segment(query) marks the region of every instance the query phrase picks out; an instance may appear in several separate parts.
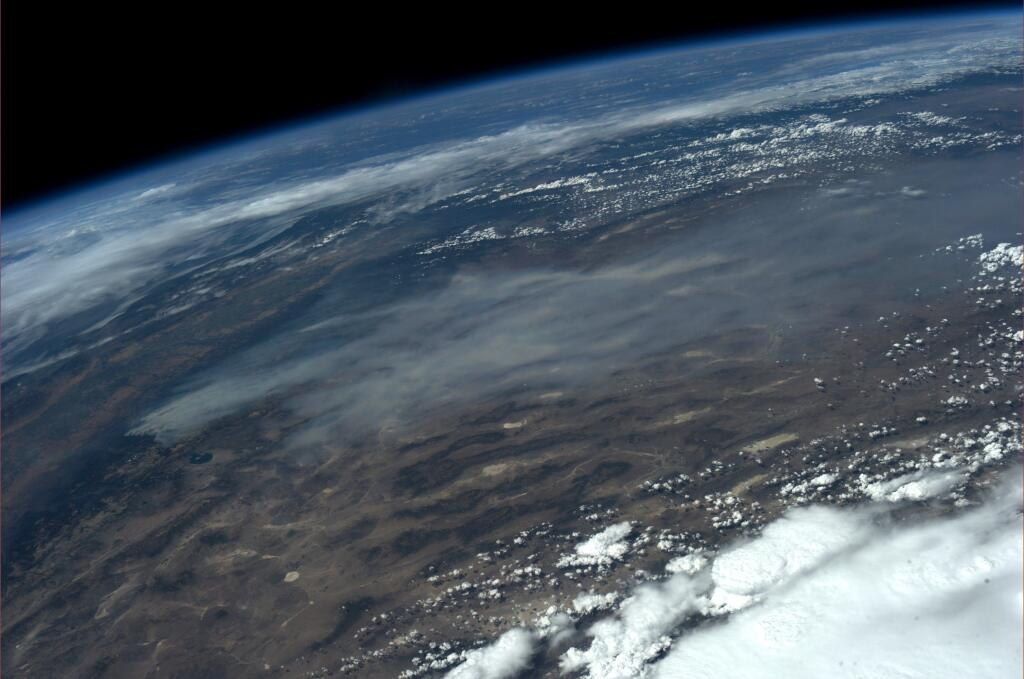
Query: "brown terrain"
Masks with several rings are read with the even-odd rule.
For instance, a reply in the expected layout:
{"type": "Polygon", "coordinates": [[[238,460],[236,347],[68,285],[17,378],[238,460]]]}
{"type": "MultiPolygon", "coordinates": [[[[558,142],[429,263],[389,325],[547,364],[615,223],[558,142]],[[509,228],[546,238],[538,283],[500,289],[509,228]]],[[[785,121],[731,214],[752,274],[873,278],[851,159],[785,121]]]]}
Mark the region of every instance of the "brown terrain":
{"type": "MultiPolygon", "coordinates": [[[[953,410],[940,402],[957,391],[940,370],[933,378],[907,368],[941,364],[959,346],[965,372],[988,351],[976,339],[1006,325],[1009,297],[993,305],[978,305],[959,288],[922,305],[913,299],[887,309],[888,322],[792,333],[784,327],[746,327],[682,344],[594,386],[540,393],[526,389],[443,413],[400,432],[324,445],[301,457],[279,443],[305,423],[278,400],[268,399],[167,447],[143,436],[119,437],[127,413],[142,414],[148,391],[231,349],[236,339],[278,321],[346,266],[345,260],[325,260],[308,269],[280,273],[234,291],[218,305],[155,330],[144,341],[160,351],[138,351],[134,341],[114,342],[58,370],[34,393],[6,392],[4,417],[5,524],[20,528],[5,576],[3,664],[9,676],[170,677],[323,676],[350,671],[362,676],[396,676],[433,642],[472,643],[533,619],[546,608],[612,577],[593,573],[567,578],[554,562],[606,518],[637,521],[651,530],[686,534],[690,540],[715,546],[749,528],[714,524],[714,512],[643,488],[643,483],[688,474],[687,499],[727,492],[739,500],[753,528],[786,508],[777,485],[822,461],[842,459],[853,450],[889,450],[913,457],[935,434],[981,426],[997,415],[1015,418],[1019,372],[983,398],[995,404],[953,410]],[[454,583],[471,581],[475,593],[500,578],[502,593],[495,597],[444,593],[454,583]],[[883,355],[909,333],[926,339],[895,361],[883,355]],[[884,424],[899,433],[877,440],[867,432],[884,424]],[[509,574],[523,565],[538,567],[543,576],[509,574]]],[[[614,577],[628,582],[667,560],[649,548],[614,577]]]]}

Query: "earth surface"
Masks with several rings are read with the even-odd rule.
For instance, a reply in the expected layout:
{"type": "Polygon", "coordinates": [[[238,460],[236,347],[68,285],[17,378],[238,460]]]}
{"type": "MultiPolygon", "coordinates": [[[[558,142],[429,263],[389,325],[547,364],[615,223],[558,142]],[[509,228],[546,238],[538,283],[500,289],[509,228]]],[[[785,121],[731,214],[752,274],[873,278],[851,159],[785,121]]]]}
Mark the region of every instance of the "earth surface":
{"type": "Polygon", "coordinates": [[[5,215],[3,239],[3,563],[2,672],[9,677],[573,677],[1019,677],[1022,633],[1020,480],[1022,40],[1019,13],[931,17],[745,37],[570,66],[498,80],[336,117],[201,153],[5,215]]]}

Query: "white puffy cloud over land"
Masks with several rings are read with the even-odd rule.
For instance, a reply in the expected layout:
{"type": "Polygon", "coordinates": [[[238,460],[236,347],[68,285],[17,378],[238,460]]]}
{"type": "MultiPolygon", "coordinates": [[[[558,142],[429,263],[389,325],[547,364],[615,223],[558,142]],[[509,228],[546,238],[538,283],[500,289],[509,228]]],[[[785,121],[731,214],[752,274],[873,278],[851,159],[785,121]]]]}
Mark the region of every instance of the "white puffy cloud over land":
{"type": "MultiPolygon", "coordinates": [[[[991,493],[986,502],[960,512],[926,519],[904,516],[889,503],[873,503],[859,507],[810,506],[790,510],[754,539],[728,547],[698,570],[687,569],[664,580],[638,586],[616,610],[589,625],[561,655],[562,673],[596,679],[654,678],[659,679],[865,679],[869,678],[928,679],[999,678],[1021,676],[1024,629],[1022,490],[1019,468],[1010,472],[1012,480],[991,493]]],[[[524,670],[536,647],[524,644],[513,655],[524,670]]],[[[502,637],[489,652],[507,659],[508,639],[502,637]]],[[[518,663],[501,662],[504,671],[518,663]]]]}

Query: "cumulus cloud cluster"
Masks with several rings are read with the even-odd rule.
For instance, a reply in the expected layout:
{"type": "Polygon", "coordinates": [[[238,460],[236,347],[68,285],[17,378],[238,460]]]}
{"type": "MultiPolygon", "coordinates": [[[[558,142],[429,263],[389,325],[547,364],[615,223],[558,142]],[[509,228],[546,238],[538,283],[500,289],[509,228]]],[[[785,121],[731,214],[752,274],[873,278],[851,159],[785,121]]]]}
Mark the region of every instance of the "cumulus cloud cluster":
{"type": "Polygon", "coordinates": [[[575,546],[574,554],[564,556],[557,565],[563,568],[583,565],[588,566],[603,566],[622,559],[629,549],[629,544],[626,539],[633,530],[632,525],[628,522],[622,522],[612,525],[575,546]]]}
{"type": "MultiPolygon", "coordinates": [[[[1019,468],[982,504],[952,516],[908,520],[893,513],[888,500],[854,508],[814,506],[793,509],[765,528],[758,537],[727,547],[714,558],[695,559],[684,568],[668,569],[667,579],[638,586],[614,612],[592,624],[560,657],[561,671],[594,679],[677,678],[803,679],[885,677],[926,677],[930,679],[995,678],[1017,676],[1021,670],[1024,627],[1022,488],[1019,468]]],[[[450,677],[519,677],[539,652],[546,636],[537,630],[514,629],[490,646],[472,652],[450,677]],[[482,669],[484,659],[493,661],[489,670],[482,669]]],[[[607,609],[622,597],[616,593],[582,595],[573,606],[577,617],[607,609]]],[[[559,640],[568,639],[569,619],[563,614],[559,640]]]]}
{"type": "Polygon", "coordinates": [[[678,574],[662,583],[643,586],[625,601],[615,616],[598,622],[588,632],[592,642],[565,652],[562,665],[596,679],[645,676],[669,678],[880,677],[1009,677],[1021,672],[1024,613],[1022,594],[1022,548],[1021,485],[1017,478],[983,505],[960,515],[924,521],[899,522],[879,507],[844,509],[818,506],[792,510],[752,541],[728,549],[695,574],[678,574]],[[721,621],[680,633],[678,624],[692,615],[725,616],[721,621]]]}
{"type": "Polygon", "coordinates": [[[891,502],[898,502],[910,500],[921,500],[942,495],[965,482],[968,478],[960,471],[918,471],[894,479],[866,484],[864,490],[866,495],[876,501],[883,500],[891,502]]]}

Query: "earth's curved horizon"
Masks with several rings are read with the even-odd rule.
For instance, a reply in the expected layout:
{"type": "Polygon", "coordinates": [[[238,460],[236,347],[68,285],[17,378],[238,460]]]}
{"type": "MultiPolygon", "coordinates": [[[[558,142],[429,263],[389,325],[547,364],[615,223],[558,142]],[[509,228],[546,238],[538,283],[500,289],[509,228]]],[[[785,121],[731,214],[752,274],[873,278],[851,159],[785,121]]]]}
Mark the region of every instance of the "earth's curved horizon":
{"type": "Polygon", "coordinates": [[[718,677],[1009,676],[1021,669],[1021,263],[1021,13],[952,14],[782,32],[617,56],[431,93],[211,149],[5,214],[2,255],[3,673],[27,677],[455,676],[718,677]]]}

